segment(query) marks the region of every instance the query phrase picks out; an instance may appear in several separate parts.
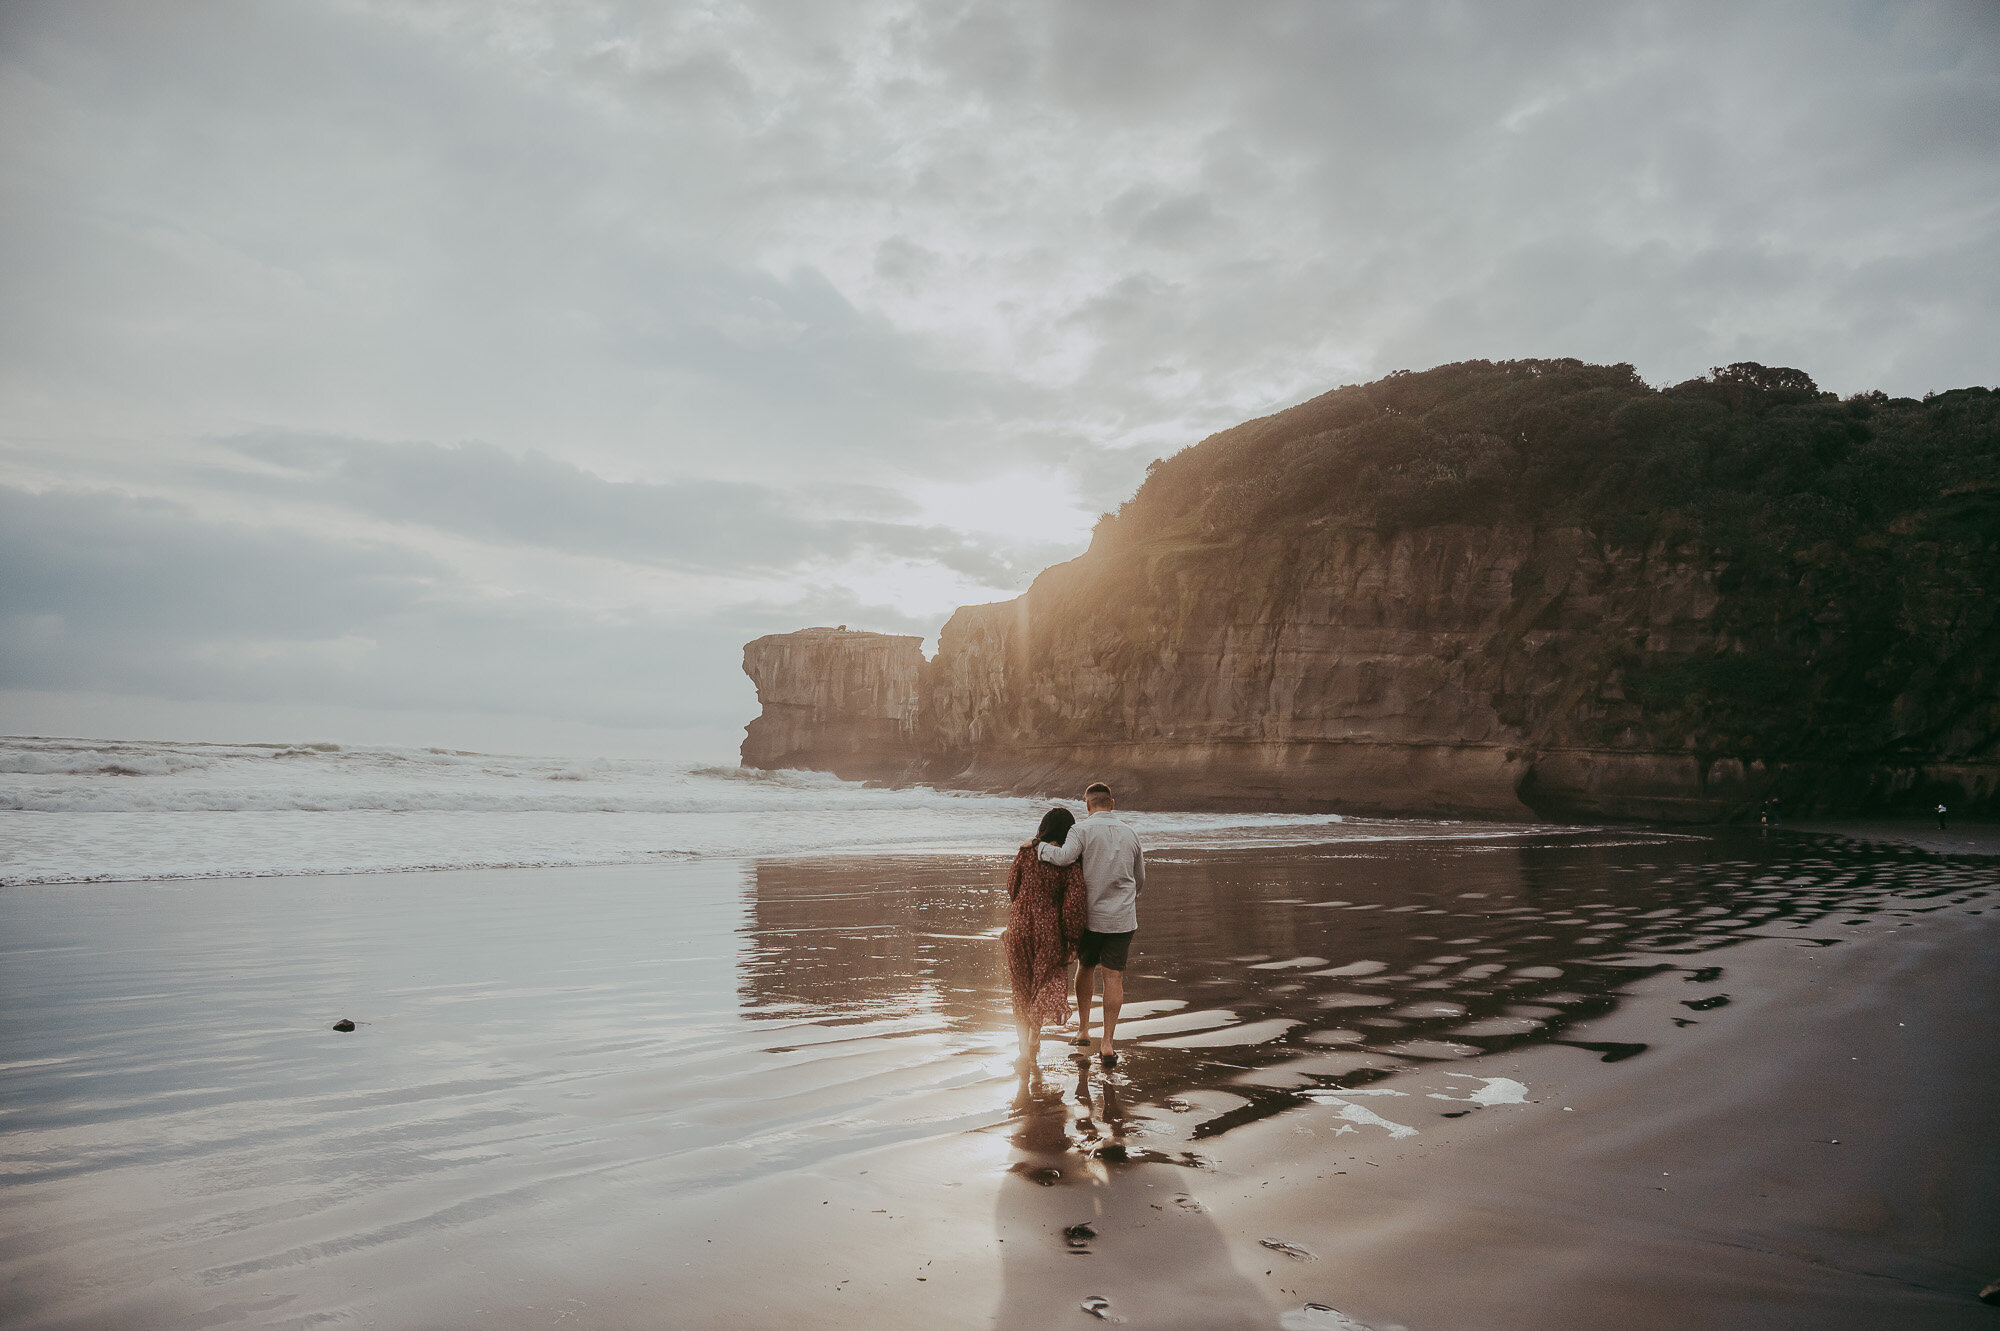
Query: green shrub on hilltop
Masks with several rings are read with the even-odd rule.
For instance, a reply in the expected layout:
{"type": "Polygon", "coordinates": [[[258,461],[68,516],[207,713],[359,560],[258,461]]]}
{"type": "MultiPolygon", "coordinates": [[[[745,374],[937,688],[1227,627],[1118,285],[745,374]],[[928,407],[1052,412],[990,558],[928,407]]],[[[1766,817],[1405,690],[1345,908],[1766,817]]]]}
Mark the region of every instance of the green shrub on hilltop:
{"type": "Polygon", "coordinates": [[[1099,524],[1091,564],[1160,568],[1190,560],[1289,563],[1321,533],[1360,528],[1383,534],[1446,524],[1581,528],[1609,552],[1679,551],[1717,571],[1719,648],[1713,656],[1661,659],[1608,643],[1597,659],[1648,717],[1644,743],[1667,737],[1707,752],[1748,757],[1838,759],[1988,753],[2000,736],[2000,619],[2000,392],[1970,387],[1915,400],[1870,393],[1839,400],[1799,370],[1740,362],[1661,390],[1646,385],[1629,366],[1538,360],[1460,363],[1337,389],[1282,413],[1241,425],[1154,464],[1135,496],[1099,524]]]}

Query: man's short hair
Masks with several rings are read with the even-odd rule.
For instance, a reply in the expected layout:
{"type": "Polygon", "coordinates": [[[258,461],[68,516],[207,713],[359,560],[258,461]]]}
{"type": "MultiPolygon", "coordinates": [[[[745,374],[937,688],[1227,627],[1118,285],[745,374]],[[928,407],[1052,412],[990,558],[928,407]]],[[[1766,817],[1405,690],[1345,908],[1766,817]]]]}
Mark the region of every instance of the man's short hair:
{"type": "Polygon", "coordinates": [[[1085,792],[1086,804],[1100,797],[1107,800],[1112,799],[1112,792],[1109,786],[1102,782],[1094,782],[1087,787],[1085,792]]]}

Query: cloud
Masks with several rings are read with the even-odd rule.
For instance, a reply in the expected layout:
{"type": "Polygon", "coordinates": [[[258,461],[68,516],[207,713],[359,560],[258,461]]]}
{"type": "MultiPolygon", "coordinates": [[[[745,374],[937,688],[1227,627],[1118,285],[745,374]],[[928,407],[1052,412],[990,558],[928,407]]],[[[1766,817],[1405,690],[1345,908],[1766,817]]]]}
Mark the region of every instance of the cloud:
{"type": "Polygon", "coordinates": [[[250,625],[280,637],[345,630],[355,625],[376,622],[411,605],[443,570],[399,551],[349,542],[325,544],[302,540],[292,533],[205,525],[174,505],[104,494],[54,493],[38,495],[0,487],[0,539],[9,576],[0,586],[0,610],[15,620],[69,621],[81,617],[120,627],[136,639],[189,641],[250,625]]]}
{"type": "Polygon", "coordinates": [[[742,642],[808,622],[865,622],[894,631],[923,632],[921,624],[836,586],[815,586],[784,602],[686,614],[584,610],[549,597],[495,596],[419,552],[395,545],[311,539],[292,531],[209,521],[179,505],[92,492],[32,493],[0,486],[0,641],[0,689],[89,691],[165,697],[551,716],[597,725],[711,728],[741,723],[756,712],[753,696],[739,669],[742,642]]]}
{"type": "Polygon", "coordinates": [[[748,3],[665,10],[649,5],[346,5],[292,14],[250,6],[19,6],[8,60],[10,217],[17,395],[214,435],[259,422],[374,438],[481,438],[515,450],[552,447],[605,469],[728,475],[756,458],[821,478],[884,459],[941,478],[970,459],[1054,448],[1073,465],[1093,444],[1201,434],[1349,379],[1463,356],[1549,352],[1627,361],[1668,382],[1735,354],[1809,366],[1829,385],[1917,391],[1985,378],[1991,368],[1967,342],[1996,318],[1972,299],[1915,321],[1869,272],[1891,258],[1929,275],[1957,272],[1994,230],[1995,22],[1976,4],[1892,12],[1865,5],[1558,6],[1066,5],[835,0],[823,6],[748,3]],[[1881,349],[1846,334],[1894,324],[1902,381],[1886,381],[1881,349]],[[1770,282],[1731,287],[1724,260],[1759,256],[1770,282]],[[1453,310],[1517,308],[1530,319],[1453,326],[1453,310]],[[1586,275],[1531,262],[1571,250],[1603,256],[1586,275]],[[1661,316],[1663,290],[1699,317],[1661,316]]]}
{"type": "Polygon", "coordinates": [[[934,562],[997,589],[1019,588],[1061,545],[1017,541],[1008,546],[976,531],[914,522],[915,504],[899,489],[861,484],[811,494],[747,482],[692,479],[664,483],[613,481],[537,451],[518,456],[491,445],[403,443],[266,432],[222,441],[226,448],[265,466],[218,475],[216,481],[305,501],[337,504],[367,517],[433,528],[483,540],[739,577],[841,563],[865,557],[934,562]],[[829,510],[852,509],[869,516],[830,516],[829,510]]]}
{"type": "MultiPolygon", "coordinates": [[[[260,498],[273,561],[288,531],[334,596],[404,594],[390,574],[358,571],[392,548],[469,610],[348,615],[382,642],[452,654],[508,601],[560,600],[545,569],[559,564],[582,605],[693,615],[674,590],[704,579],[703,615],[870,601],[932,632],[950,594],[994,595],[1084,543],[946,521],[926,494],[1013,495],[1027,476],[1082,514],[1117,507],[1153,457],[1341,383],[1467,357],[1583,356],[1669,383],[1740,358],[1804,367],[1829,389],[1913,394],[1993,380],[2000,335],[2000,181],[1990,129],[2000,118],[2000,26],[1989,3],[1406,4],[841,0],[662,6],[630,0],[161,6],[137,0],[21,1],[0,8],[0,482],[52,492],[124,488],[171,499],[209,527],[260,498]]],[[[701,673],[718,712],[741,698],[701,673]]]]}

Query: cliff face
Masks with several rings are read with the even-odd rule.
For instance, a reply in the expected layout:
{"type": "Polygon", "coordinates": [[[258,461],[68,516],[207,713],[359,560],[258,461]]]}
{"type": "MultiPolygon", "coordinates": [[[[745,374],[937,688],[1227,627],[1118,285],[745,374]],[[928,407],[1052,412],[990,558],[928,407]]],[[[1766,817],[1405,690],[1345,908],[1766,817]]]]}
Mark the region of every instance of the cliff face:
{"type": "Polygon", "coordinates": [[[756,685],[762,714],[748,726],[740,757],[744,766],[768,769],[795,768],[830,771],[849,780],[892,780],[905,776],[920,757],[919,722],[920,678],[925,667],[920,638],[822,628],[755,639],[744,648],[744,669],[756,685]]]}
{"type": "Polygon", "coordinates": [[[1021,598],[957,611],[918,682],[917,775],[943,786],[1068,794],[1101,777],[1136,805],[1685,821],[1751,816],[1770,797],[1790,813],[1945,802],[1963,812],[2000,810],[2000,395],[1970,389],[1920,403],[1872,395],[1837,403],[1798,372],[1739,365],[1667,391],[1647,388],[1624,367],[1518,362],[1454,366],[1337,392],[1219,435],[1154,467],[1135,498],[1100,524],[1088,554],[1045,572],[1021,598]]]}
{"type": "Polygon", "coordinates": [[[1063,791],[1102,777],[1145,804],[1524,816],[1533,803],[1584,813],[1664,819],[1710,817],[1718,801],[1744,798],[1745,775],[1721,764],[1705,784],[1694,757],[1575,752],[1570,718],[1613,723],[1634,705],[1593,685],[1585,666],[1606,641],[1639,641],[1671,655],[1713,648],[1716,578],[1681,552],[1606,553],[1578,531],[1440,526],[1385,537],[1371,532],[1333,534],[1305,549],[1281,542],[1242,547],[1231,560],[1197,550],[1135,568],[1094,567],[1087,560],[1052,571],[1019,600],[959,610],[946,626],[925,686],[926,774],[945,785],[1063,791]]]}

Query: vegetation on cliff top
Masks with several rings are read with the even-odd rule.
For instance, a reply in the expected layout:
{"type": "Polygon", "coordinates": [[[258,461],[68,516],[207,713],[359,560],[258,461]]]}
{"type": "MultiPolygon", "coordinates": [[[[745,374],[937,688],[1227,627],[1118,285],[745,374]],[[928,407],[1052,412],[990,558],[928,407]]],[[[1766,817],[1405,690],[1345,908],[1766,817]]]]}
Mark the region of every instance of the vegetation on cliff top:
{"type": "Polygon", "coordinates": [[[1962,756],[1991,752],[2000,715],[2000,393],[1973,387],[1916,399],[1823,394],[1805,372],[1741,362],[1662,390],[1644,384],[1630,366],[1540,360],[1460,363],[1335,390],[1291,409],[1229,430],[1153,465],[1135,497],[1100,523],[1089,564],[1129,566],[1149,552],[1296,551],[1329,530],[1364,527],[1381,534],[1445,524],[1580,528],[1610,551],[1674,551],[1718,571],[1720,648],[1712,655],[1663,661],[1606,653],[1603,668],[1622,670],[1626,692],[1645,707],[1653,740],[1673,734],[1705,751],[1751,757],[1829,759],[1962,756]]]}

